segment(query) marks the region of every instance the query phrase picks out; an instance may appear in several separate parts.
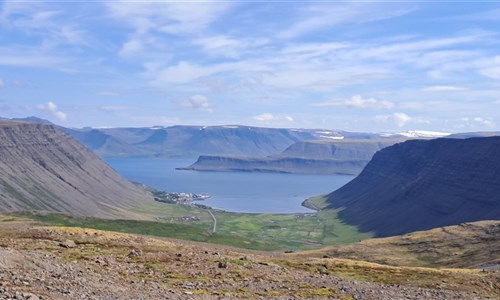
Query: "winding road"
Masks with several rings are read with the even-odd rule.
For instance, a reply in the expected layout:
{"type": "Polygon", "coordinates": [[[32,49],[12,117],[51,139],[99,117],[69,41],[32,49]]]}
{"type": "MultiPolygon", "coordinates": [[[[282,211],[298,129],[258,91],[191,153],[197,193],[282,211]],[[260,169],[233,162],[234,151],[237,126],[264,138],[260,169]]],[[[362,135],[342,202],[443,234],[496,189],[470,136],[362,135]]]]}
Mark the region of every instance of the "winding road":
{"type": "Polygon", "coordinates": [[[208,210],[208,212],[212,218],[214,222],[212,232],[212,234],[215,234],[216,233],[217,225],[217,220],[216,218],[210,210],[208,210]]]}

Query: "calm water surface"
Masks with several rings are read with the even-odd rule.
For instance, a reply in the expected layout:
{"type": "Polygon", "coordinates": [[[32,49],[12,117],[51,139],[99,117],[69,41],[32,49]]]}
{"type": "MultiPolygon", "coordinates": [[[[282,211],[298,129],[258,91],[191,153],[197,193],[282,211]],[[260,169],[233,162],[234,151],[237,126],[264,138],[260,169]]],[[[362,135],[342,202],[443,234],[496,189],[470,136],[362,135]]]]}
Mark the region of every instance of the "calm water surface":
{"type": "Polygon", "coordinates": [[[194,159],[108,159],[107,162],[117,171],[130,180],[143,183],[158,189],[173,192],[186,192],[208,194],[211,198],[200,203],[216,208],[236,212],[267,213],[283,213],[304,212],[311,211],[301,206],[301,202],[312,196],[328,193],[342,186],[355,177],[344,175],[314,175],[267,173],[225,172],[204,172],[175,170],[176,167],[184,167],[193,163],[194,159]]]}

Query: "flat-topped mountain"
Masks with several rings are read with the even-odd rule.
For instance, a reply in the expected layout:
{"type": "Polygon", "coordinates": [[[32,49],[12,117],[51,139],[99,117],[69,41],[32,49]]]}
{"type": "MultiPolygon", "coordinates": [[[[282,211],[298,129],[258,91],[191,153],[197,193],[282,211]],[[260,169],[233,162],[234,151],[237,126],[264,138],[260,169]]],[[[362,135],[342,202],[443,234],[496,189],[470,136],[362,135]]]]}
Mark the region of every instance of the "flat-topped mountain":
{"type": "Polygon", "coordinates": [[[328,195],[329,208],[342,209],[339,213],[340,218],[349,224],[356,225],[363,231],[372,231],[378,236],[387,236],[480,220],[500,220],[500,137],[458,139],[412,140],[390,146],[377,152],[359,176],[341,188],[328,195]]]}
{"type": "Polygon", "coordinates": [[[224,156],[200,156],[196,162],[192,165],[183,169],[203,171],[248,171],[296,173],[311,174],[345,174],[356,175],[364,168],[374,154],[379,150],[399,142],[405,141],[406,138],[398,139],[349,139],[327,140],[300,141],[293,144],[279,154],[266,157],[246,157],[224,156]]]}
{"type": "Polygon", "coordinates": [[[100,159],[78,142],[54,126],[12,121],[0,121],[0,209],[5,211],[40,210],[65,212],[75,215],[110,217],[130,217],[137,218],[138,216],[128,211],[132,207],[154,200],[148,192],[124,179],[100,159]]]}

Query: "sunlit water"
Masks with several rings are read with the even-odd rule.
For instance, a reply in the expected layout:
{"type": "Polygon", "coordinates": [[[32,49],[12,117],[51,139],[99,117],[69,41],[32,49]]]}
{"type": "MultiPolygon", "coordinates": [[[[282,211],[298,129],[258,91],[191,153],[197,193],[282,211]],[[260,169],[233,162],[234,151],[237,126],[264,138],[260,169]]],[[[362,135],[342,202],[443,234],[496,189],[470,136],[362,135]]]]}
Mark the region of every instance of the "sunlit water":
{"type": "Polygon", "coordinates": [[[305,212],[311,211],[300,204],[308,197],[329,193],[351,180],[354,176],[340,175],[315,175],[267,173],[233,172],[203,172],[175,170],[176,167],[184,167],[193,163],[193,159],[108,159],[107,162],[122,175],[130,180],[146,184],[155,188],[171,192],[186,192],[208,194],[211,198],[200,203],[216,208],[236,212],[267,213],[282,213],[305,212]]]}

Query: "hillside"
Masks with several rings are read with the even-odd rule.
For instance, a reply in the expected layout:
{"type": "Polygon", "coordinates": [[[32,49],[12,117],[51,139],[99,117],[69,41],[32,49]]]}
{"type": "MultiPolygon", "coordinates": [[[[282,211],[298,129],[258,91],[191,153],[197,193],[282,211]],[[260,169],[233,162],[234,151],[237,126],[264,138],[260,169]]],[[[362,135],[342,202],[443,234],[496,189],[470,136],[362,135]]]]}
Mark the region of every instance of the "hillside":
{"type": "Polygon", "coordinates": [[[263,157],[206,156],[200,156],[196,162],[190,166],[181,169],[203,171],[229,171],[272,172],[297,173],[310,174],[344,174],[355,175],[359,174],[376,152],[381,149],[399,142],[405,141],[406,138],[398,139],[349,139],[327,140],[300,141],[293,144],[279,154],[263,157]]]}
{"type": "Polygon", "coordinates": [[[471,299],[497,299],[500,295],[500,273],[492,271],[401,267],[397,267],[346,259],[294,257],[277,253],[272,254],[205,244],[84,228],[50,227],[11,215],[0,215],[0,277],[2,281],[0,288],[0,297],[8,299],[87,299],[252,299],[471,299]]]}
{"type": "Polygon", "coordinates": [[[78,215],[88,215],[104,217],[128,217],[137,218],[138,216],[126,210],[145,202],[153,202],[151,195],[142,189],[124,179],[85,147],[66,134],[51,125],[44,125],[20,122],[6,121],[0,121],[0,209],[4,211],[37,210],[57,211],[78,215]]]}
{"type": "Polygon", "coordinates": [[[364,240],[358,243],[323,248],[318,250],[299,252],[293,255],[305,257],[321,257],[326,256],[340,258],[354,259],[395,266],[467,268],[483,268],[500,269],[500,221],[479,221],[476,222],[438,228],[426,231],[420,231],[399,236],[364,240]]]}
{"type": "Polygon", "coordinates": [[[498,193],[500,184],[500,137],[484,138],[420,140],[410,140],[378,151],[359,176],[341,188],[328,195],[328,204],[330,209],[339,209],[339,217],[349,224],[358,226],[361,231],[373,232],[378,236],[387,236],[481,220],[500,220],[500,193],[498,193]]]}

